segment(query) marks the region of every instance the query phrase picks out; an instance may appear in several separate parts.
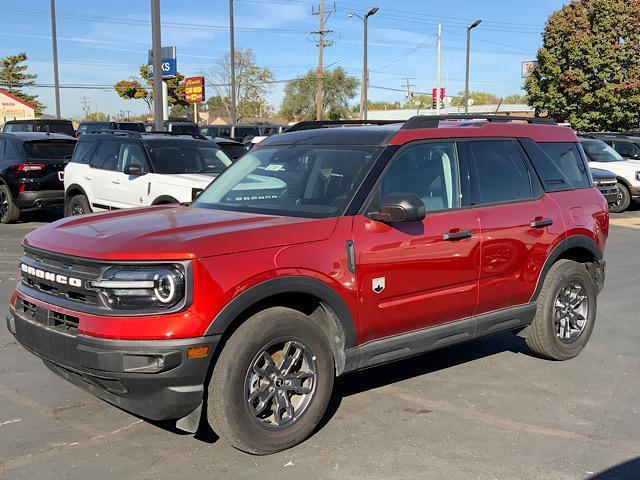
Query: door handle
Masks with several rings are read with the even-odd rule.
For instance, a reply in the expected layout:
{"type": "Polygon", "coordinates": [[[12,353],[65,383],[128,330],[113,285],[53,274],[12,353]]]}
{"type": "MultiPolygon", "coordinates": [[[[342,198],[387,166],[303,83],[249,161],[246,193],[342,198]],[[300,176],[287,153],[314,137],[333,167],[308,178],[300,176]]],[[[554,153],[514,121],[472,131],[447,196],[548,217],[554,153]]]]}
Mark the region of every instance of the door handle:
{"type": "Polygon", "coordinates": [[[90,176],[85,176],[84,179],[90,181],[92,180],[92,177],[90,176]]]}
{"type": "Polygon", "coordinates": [[[118,180],[112,180],[112,183],[115,184],[119,185],[121,182],[118,180]]]}
{"type": "Polygon", "coordinates": [[[530,227],[533,228],[543,228],[547,226],[549,226],[553,224],[553,220],[551,218],[547,218],[537,217],[536,219],[530,222],[530,227]]]}
{"type": "Polygon", "coordinates": [[[447,241],[451,241],[463,239],[472,237],[472,231],[470,230],[463,230],[459,231],[452,231],[443,234],[443,240],[447,241]]]}

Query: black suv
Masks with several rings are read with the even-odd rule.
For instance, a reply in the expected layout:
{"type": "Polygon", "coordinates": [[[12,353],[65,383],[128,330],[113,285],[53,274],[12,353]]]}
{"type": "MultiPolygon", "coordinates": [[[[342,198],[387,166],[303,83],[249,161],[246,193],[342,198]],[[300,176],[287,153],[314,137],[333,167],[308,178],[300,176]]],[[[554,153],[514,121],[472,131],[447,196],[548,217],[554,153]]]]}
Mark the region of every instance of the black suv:
{"type": "Polygon", "coordinates": [[[76,133],[78,137],[83,134],[92,133],[102,130],[108,129],[109,130],[120,130],[141,132],[145,132],[145,125],[141,122],[119,122],[108,121],[104,122],[82,122],[79,126],[76,133]]]}
{"type": "Polygon", "coordinates": [[[69,120],[45,119],[32,119],[28,120],[12,120],[6,122],[3,128],[3,133],[36,132],[40,132],[57,133],[71,136],[75,136],[75,131],[72,122],[69,120]]]}
{"type": "Polygon", "coordinates": [[[64,204],[63,173],[67,160],[71,158],[76,142],[74,138],[64,135],[37,132],[12,134],[0,133],[0,223],[4,224],[16,221],[20,215],[21,211],[35,209],[52,205],[60,205],[64,204]]]}

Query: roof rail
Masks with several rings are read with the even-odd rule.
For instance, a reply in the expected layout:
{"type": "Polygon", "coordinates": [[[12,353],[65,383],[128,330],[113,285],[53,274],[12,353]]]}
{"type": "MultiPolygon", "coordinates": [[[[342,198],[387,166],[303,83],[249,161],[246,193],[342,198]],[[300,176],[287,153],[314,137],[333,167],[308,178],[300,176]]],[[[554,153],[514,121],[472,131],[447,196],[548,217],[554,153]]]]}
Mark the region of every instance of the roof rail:
{"type": "Polygon", "coordinates": [[[151,131],[149,132],[145,132],[143,133],[150,134],[158,135],[177,136],[187,136],[191,137],[195,139],[205,140],[209,140],[208,138],[200,134],[189,133],[185,132],[179,132],[157,131],[151,131]]]}
{"type": "Polygon", "coordinates": [[[448,114],[446,115],[416,116],[412,117],[403,124],[402,129],[406,130],[424,128],[437,128],[440,121],[453,120],[462,120],[466,121],[483,120],[494,123],[508,123],[514,121],[521,121],[533,124],[558,125],[554,119],[547,117],[543,118],[537,117],[511,116],[505,115],[487,115],[465,114],[448,114]]]}
{"type": "Polygon", "coordinates": [[[91,134],[109,134],[117,136],[127,137],[134,138],[141,138],[141,132],[132,131],[128,130],[106,129],[101,129],[88,133],[91,134]]]}
{"type": "Polygon", "coordinates": [[[302,121],[295,124],[284,131],[287,133],[296,131],[346,126],[382,125],[402,123],[402,120],[328,120],[324,121],[302,121]]]}

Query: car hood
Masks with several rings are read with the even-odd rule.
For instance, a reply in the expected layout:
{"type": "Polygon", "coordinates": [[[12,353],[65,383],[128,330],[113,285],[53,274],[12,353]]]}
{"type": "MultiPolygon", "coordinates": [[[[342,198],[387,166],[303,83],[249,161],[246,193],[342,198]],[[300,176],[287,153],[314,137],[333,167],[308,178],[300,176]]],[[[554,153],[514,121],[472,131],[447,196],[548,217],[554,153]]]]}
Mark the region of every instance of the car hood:
{"type": "Polygon", "coordinates": [[[206,188],[220,173],[213,173],[201,174],[193,173],[191,174],[177,174],[157,175],[157,183],[175,186],[180,186],[192,188],[206,188]]]}
{"type": "Polygon", "coordinates": [[[614,173],[604,169],[596,168],[590,168],[591,173],[593,178],[597,180],[604,180],[611,179],[615,180],[616,179],[616,175],[614,173]]]}
{"type": "Polygon", "coordinates": [[[337,218],[315,219],[222,211],[191,207],[163,205],[159,206],[66,218],[39,228],[26,236],[24,242],[26,246],[73,256],[106,260],[178,260],[217,255],[323,240],[329,237],[335,228],[337,218]]]}
{"type": "Polygon", "coordinates": [[[635,173],[640,171],[640,162],[627,160],[621,160],[623,161],[607,162],[589,162],[589,166],[607,170],[616,174],[624,177],[631,181],[637,181],[635,173]]]}

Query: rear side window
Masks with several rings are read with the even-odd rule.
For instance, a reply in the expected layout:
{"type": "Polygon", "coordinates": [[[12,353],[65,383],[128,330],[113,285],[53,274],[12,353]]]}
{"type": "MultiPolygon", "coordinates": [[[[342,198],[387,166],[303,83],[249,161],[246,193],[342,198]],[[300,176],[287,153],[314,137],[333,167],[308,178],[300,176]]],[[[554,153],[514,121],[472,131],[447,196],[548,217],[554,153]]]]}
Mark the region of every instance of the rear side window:
{"type": "Polygon", "coordinates": [[[618,153],[624,157],[636,157],[640,156],[640,149],[633,143],[629,141],[625,141],[615,140],[613,143],[613,147],[618,153]]]}
{"type": "Polygon", "coordinates": [[[92,142],[87,142],[80,141],[76,145],[70,162],[84,164],[89,164],[92,156],[96,149],[96,143],[92,142]]]}
{"type": "Polygon", "coordinates": [[[561,184],[565,184],[572,189],[589,188],[592,186],[586,166],[575,143],[540,143],[539,145],[546,154],[550,162],[539,161],[534,164],[547,190],[553,191],[567,188],[556,188],[561,184]]]}
{"type": "Polygon", "coordinates": [[[4,128],[4,132],[32,132],[33,130],[33,124],[27,123],[16,123],[10,124],[6,124],[4,128]]]}
{"type": "Polygon", "coordinates": [[[468,164],[469,198],[463,199],[465,205],[477,205],[519,201],[533,198],[532,187],[530,173],[518,149],[512,141],[506,140],[488,140],[486,141],[473,141],[465,142],[467,148],[466,163],[468,164]]]}
{"type": "Polygon", "coordinates": [[[116,170],[117,168],[120,147],[120,143],[116,142],[101,142],[91,162],[91,165],[98,168],[109,170],[116,170]]]}
{"type": "Polygon", "coordinates": [[[58,159],[63,160],[70,159],[74,150],[76,141],[32,141],[24,143],[24,149],[27,158],[40,159],[58,159]]]}
{"type": "Polygon", "coordinates": [[[145,156],[143,150],[139,145],[130,143],[125,143],[121,145],[118,159],[117,170],[123,172],[126,167],[133,165],[139,165],[144,171],[146,166],[145,156]]]}

